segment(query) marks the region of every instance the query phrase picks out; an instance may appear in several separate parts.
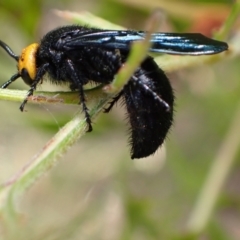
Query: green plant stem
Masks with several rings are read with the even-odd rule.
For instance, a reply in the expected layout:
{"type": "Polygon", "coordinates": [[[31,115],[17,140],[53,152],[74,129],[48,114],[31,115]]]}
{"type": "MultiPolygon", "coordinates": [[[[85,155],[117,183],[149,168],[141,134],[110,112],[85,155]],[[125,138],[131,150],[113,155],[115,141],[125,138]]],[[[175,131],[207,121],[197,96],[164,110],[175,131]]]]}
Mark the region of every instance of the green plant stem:
{"type": "Polygon", "coordinates": [[[105,29],[110,29],[121,30],[125,29],[121,26],[117,25],[98,17],[94,15],[89,12],[85,11],[77,12],[64,11],[58,10],[54,10],[54,12],[56,15],[69,21],[72,23],[74,22],[81,25],[86,25],[90,27],[95,27],[102,28],[103,25],[105,29]]]}
{"type": "MultiPolygon", "coordinates": [[[[212,165],[196,203],[194,208],[187,223],[186,227],[186,231],[187,235],[194,236],[202,232],[206,226],[213,211],[218,197],[221,191],[223,185],[227,178],[232,166],[238,150],[240,146],[240,128],[239,124],[240,120],[240,102],[238,107],[229,130],[214,160],[212,165]]],[[[218,33],[215,34],[215,37],[220,40],[226,39],[229,34],[231,28],[239,15],[240,11],[240,0],[237,0],[233,7],[231,12],[228,18],[218,33]]],[[[230,48],[228,52],[222,53],[216,57],[222,56],[225,54],[229,57],[234,57],[240,53],[239,40],[239,34],[230,40],[230,48]]]]}
{"type": "MultiPolygon", "coordinates": [[[[43,104],[41,103],[48,104],[75,104],[73,105],[79,104],[79,93],[77,92],[54,92],[36,91],[32,97],[31,95],[28,99],[28,103],[43,104]]],[[[0,100],[12,101],[17,102],[22,102],[25,98],[27,94],[27,90],[20,90],[4,89],[0,89],[0,100]]],[[[106,97],[106,94],[102,92],[102,86],[100,86],[93,89],[91,89],[85,90],[86,99],[91,102],[93,99],[97,98],[102,98],[106,97]]]]}
{"type": "Polygon", "coordinates": [[[227,39],[232,28],[234,24],[239,17],[240,7],[240,0],[236,0],[235,3],[232,8],[228,18],[227,19],[224,23],[219,31],[215,34],[214,35],[215,39],[220,40],[225,40],[227,39]]]}
{"type": "MultiPolygon", "coordinates": [[[[35,155],[31,161],[21,172],[19,179],[18,177],[12,182],[16,183],[12,186],[10,182],[11,190],[8,196],[11,196],[11,202],[18,194],[22,192],[33,183],[31,182],[34,181],[47,170],[53,166],[54,166],[58,157],[62,155],[71,145],[79,139],[79,137],[85,135],[87,125],[85,119],[79,114],[76,116],[62,128],[59,131],[42,149],[39,153],[35,155]]],[[[90,113],[91,118],[95,118],[102,109],[104,105],[108,100],[108,98],[103,98],[99,99],[95,98],[97,99],[93,102],[94,106],[91,110],[90,113]]],[[[7,187],[6,183],[3,187],[7,187]]]]}
{"type": "MultiPolygon", "coordinates": [[[[16,175],[0,187],[0,209],[11,227],[16,219],[15,205],[20,194],[24,193],[34,182],[42,176],[59,161],[59,156],[63,155],[71,145],[73,145],[79,138],[85,134],[87,125],[85,119],[84,120],[79,114],[64,126],[42,149],[39,153],[35,155],[31,161],[16,175]]],[[[115,82],[115,86],[110,88],[112,89],[111,94],[104,93],[101,88],[94,89],[95,92],[94,97],[91,97],[91,90],[86,93],[88,104],[94,105],[89,112],[92,120],[102,110],[104,106],[109,100],[111,98],[118,93],[127,82],[138,66],[134,63],[140,64],[147,54],[148,52],[151,31],[146,39],[146,40],[133,44],[129,57],[126,63],[129,67],[123,68],[119,71],[118,76],[121,81],[121,85],[115,82]]],[[[70,99],[66,97],[65,93],[54,93],[51,97],[41,96],[34,96],[28,99],[30,101],[61,102],[73,103],[76,99],[75,93],[74,92],[70,99]]],[[[24,97],[21,90],[14,95],[14,101],[22,101],[24,97]]],[[[5,100],[12,97],[8,95],[12,91],[2,90],[0,94],[1,99],[1,93],[7,92],[5,100]]],[[[42,96],[46,93],[42,92],[42,96]]],[[[157,24],[150,24],[154,26],[157,24]]]]}
{"type": "MultiPolygon", "coordinates": [[[[79,115],[78,115],[64,126],[43,148],[18,174],[0,187],[0,208],[11,225],[16,218],[15,211],[16,200],[19,199],[19,195],[23,193],[38,179],[43,175],[57,163],[61,155],[74,143],[82,136],[85,134],[86,124],[85,120],[79,115]]],[[[124,64],[128,67],[123,67],[119,72],[111,88],[110,94],[106,94],[100,89],[86,91],[88,103],[94,106],[90,109],[90,114],[92,118],[96,117],[110,98],[120,91],[129,78],[147,54],[149,46],[150,35],[155,27],[150,28],[150,32],[146,40],[139,43],[135,43],[129,57],[129,60],[124,64]]],[[[77,104],[79,99],[78,94],[76,93],[60,93],[62,92],[55,93],[37,92],[37,94],[29,98],[29,102],[40,103],[38,102],[51,103],[58,103],[77,104]]],[[[26,95],[26,91],[16,91],[3,89],[5,90],[0,90],[0,99],[15,101],[22,101],[26,95]]],[[[186,57],[189,58],[188,63],[189,65],[194,58],[186,57]]],[[[176,69],[179,69],[179,62],[175,63],[176,69]]],[[[214,58],[214,56],[205,56],[208,58],[214,58]]],[[[181,63],[185,57],[181,56],[181,63]]],[[[171,63],[167,66],[170,70],[171,63]]],[[[94,20],[92,16],[91,18],[92,22],[94,20]]],[[[104,25],[104,27],[109,28],[109,27],[104,25]]],[[[192,228],[194,230],[194,223],[192,228]]],[[[166,61],[163,66],[165,67],[166,61]]]]}
{"type": "Polygon", "coordinates": [[[224,138],[224,142],[222,143],[216,156],[214,160],[203,187],[198,198],[195,206],[188,221],[187,226],[187,233],[194,234],[199,234],[206,226],[208,222],[210,216],[214,208],[218,196],[232,166],[238,150],[240,146],[240,124],[239,126],[240,118],[240,103],[239,105],[234,118],[226,137],[224,138]]]}
{"type": "MultiPolygon", "coordinates": [[[[87,125],[85,119],[79,114],[69,122],[43,147],[40,152],[33,157],[30,162],[25,165],[22,170],[8,181],[1,185],[0,190],[0,208],[4,219],[7,224],[9,234],[13,237],[17,237],[13,234],[16,232],[17,226],[15,223],[17,219],[16,208],[16,204],[19,197],[22,194],[59,161],[59,156],[61,156],[67,151],[69,147],[73,144],[81,137],[85,134],[87,125]]],[[[109,97],[102,98],[95,98],[93,102],[94,106],[91,110],[90,113],[92,119],[95,118],[109,99],[110,95],[109,97]]]]}

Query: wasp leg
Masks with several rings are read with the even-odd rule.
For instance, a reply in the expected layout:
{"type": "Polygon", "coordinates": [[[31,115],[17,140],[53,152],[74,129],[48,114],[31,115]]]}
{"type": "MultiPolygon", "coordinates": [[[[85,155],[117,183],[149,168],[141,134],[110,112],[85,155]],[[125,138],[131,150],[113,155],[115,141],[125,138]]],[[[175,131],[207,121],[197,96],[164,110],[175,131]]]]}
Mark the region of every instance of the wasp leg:
{"type": "Polygon", "coordinates": [[[86,105],[86,102],[83,89],[83,85],[81,80],[77,74],[73,63],[69,58],[67,61],[67,64],[69,68],[69,74],[71,79],[74,83],[75,86],[79,86],[78,87],[80,98],[80,103],[81,101],[83,111],[85,115],[86,121],[88,125],[88,129],[87,132],[91,132],[92,130],[91,120],[90,116],[88,112],[88,109],[86,105]]]}
{"type": "Polygon", "coordinates": [[[135,76],[132,76],[131,80],[141,88],[147,93],[152,95],[156,101],[158,101],[161,105],[165,107],[166,111],[169,112],[171,111],[171,108],[167,102],[159,96],[151,89],[145,84],[140,80],[140,76],[139,78],[135,76]]]}
{"type": "Polygon", "coordinates": [[[25,98],[20,107],[20,110],[23,111],[26,103],[27,103],[28,99],[28,97],[32,96],[34,91],[36,90],[36,88],[37,84],[41,81],[43,76],[46,72],[49,65],[47,62],[46,64],[45,64],[39,68],[39,69],[36,75],[35,79],[31,85],[31,87],[28,92],[25,98]]]}
{"type": "Polygon", "coordinates": [[[113,97],[111,102],[109,102],[109,106],[106,108],[104,108],[104,113],[108,113],[112,108],[115,103],[117,103],[117,102],[121,97],[123,94],[123,89],[121,92],[114,97],[113,97]]]}

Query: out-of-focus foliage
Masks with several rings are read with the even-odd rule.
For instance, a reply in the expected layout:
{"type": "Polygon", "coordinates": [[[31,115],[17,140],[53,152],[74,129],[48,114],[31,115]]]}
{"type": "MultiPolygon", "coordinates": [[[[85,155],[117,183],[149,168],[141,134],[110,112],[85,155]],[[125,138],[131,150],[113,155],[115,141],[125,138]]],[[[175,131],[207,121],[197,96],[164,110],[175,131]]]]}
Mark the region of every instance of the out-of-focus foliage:
{"type": "MultiPolygon", "coordinates": [[[[206,65],[171,73],[167,73],[175,90],[176,100],[175,122],[164,147],[155,155],[146,159],[130,161],[127,139],[127,123],[124,108],[119,103],[110,114],[102,114],[94,123],[94,132],[88,134],[63,157],[63,161],[29,190],[19,203],[20,214],[12,226],[8,226],[4,221],[0,223],[0,233],[4,239],[110,239],[200,239],[196,237],[189,238],[184,235],[185,228],[211,166],[224,143],[239,105],[240,88],[239,73],[239,57],[210,65],[206,65]]],[[[163,8],[163,20],[160,31],[175,31],[202,32],[209,35],[227,18],[231,5],[228,1],[207,1],[153,0],[145,1],[135,0],[47,1],[23,1],[3,0],[0,4],[0,39],[8,43],[17,54],[28,44],[39,40],[44,33],[64,22],[51,12],[52,8],[75,11],[88,10],[108,20],[128,28],[144,29],[145,20],[154,8],[163,8]]],[[[27,104],[27,112],[21,113],[18,109],[19,103],[1,101],[0,106],[0,181],[3,182],[20,170],[57,130],[74,116],[78,107],[38,105],[27,104]]],[[[234,154],[236,159],[225,184],[218,196],[218,200],[209,220],[209,224],[202,234],[203,239],[240,239],[240,195],[239,180],[240,173],[239,150],[234,154]]],[[[5,82],[16,70],[15,63],[0,49],[0,83],[5,82]]],[[[10,88],[28,89],[21,81],[17,81],[10,88]]],[[[45,84],[40,88],[52,91],[57,87],[45,84]]]]}

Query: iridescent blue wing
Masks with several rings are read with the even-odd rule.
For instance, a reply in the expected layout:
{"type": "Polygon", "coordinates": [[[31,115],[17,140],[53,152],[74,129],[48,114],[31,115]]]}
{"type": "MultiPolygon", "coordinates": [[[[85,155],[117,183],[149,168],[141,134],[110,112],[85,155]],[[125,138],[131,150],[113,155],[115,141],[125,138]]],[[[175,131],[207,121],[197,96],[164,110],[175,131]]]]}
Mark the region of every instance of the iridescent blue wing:
{"type": "MultiPolygon", "coordinates": [[[[188,55],[196,55],[213,54],[218,53],[224,51],[228,49],[228,45],[224,42],[218,41],[207,37],[201,34],[197,33],[153,33],[151,39],[152,47],[148,50],[152,52],[173,54],[188,55]]],[[[76,49],[81,48],[85,46],[92,47],[100,47],[108,49],[112,49],[129,50],[130,44],[134,41],[139,41],[145,39],[146,32],[140,31],[129,31],[131,30],[123,31],[108,30],[92,29],[88,29],[88,31],[79,31],[79,33],[71,37],[62,43],[62,47],[66,50],[76,49]]]]}

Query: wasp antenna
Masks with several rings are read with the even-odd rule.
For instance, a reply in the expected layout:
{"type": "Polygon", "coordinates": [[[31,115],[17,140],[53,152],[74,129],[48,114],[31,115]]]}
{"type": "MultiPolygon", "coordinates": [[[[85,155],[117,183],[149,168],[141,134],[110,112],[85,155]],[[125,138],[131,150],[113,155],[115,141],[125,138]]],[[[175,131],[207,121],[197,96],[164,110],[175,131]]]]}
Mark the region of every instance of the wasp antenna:
{"type": "Polygon", "coordinates": [[[7,44],[0,40],[0,46],[13,58],[17,61],[19,60],[19,56],[17,56],[7,44]]]}

